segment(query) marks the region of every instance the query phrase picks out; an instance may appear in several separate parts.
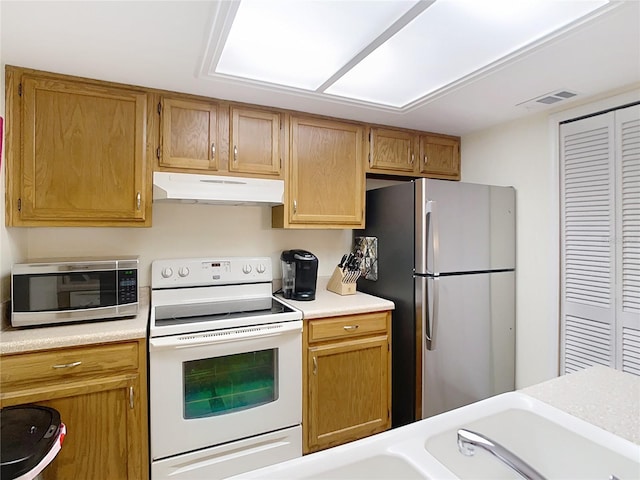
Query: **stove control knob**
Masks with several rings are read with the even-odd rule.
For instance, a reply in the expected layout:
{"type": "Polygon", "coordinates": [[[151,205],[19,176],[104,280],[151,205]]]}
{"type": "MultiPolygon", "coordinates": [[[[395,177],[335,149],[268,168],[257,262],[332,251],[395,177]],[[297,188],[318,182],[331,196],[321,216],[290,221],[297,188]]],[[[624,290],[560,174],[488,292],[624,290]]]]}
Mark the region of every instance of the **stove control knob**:
{"type": "Polygon", "coordinates": [[[181,267],[178,272],[179,276],[181,277],[185,277],[189,275],[190,271],[188,267],[181,267]]]}
{"type": "Polygon", "coordinates": [[[266,268],[264,264],[258,264],[256,268],[256,269],[259,274],[263,274],[266,270],[266,268]]]}
{"type": "Polygon", "coordinates": [[[168,278],[172,276],[173,275],[173,271],[171,267],[165,267],[161,272],[162,277],[164,278],[168,278]]]}
{"type": "Polygon", "coordinates": [[[242,268],[243,273],[247,274],[251,273],[252,269],[251,265],[247,264],[244,264],[242,268]]]}

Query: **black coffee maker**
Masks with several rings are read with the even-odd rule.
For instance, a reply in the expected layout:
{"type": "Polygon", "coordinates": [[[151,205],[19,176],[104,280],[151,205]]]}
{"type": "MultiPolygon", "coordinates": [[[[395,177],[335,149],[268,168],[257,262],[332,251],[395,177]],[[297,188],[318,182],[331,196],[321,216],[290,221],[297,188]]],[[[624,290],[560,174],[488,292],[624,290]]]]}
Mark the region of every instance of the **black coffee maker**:
{"type": "Polygon", "coordinates": [[[303,250],[284,250],[281,255],[282,273],[282,288],[283,296],[287,299],[306,301],[310,301],[315,299],[318,264],[318,260],[316,256],[310,252],[303,250]]]}

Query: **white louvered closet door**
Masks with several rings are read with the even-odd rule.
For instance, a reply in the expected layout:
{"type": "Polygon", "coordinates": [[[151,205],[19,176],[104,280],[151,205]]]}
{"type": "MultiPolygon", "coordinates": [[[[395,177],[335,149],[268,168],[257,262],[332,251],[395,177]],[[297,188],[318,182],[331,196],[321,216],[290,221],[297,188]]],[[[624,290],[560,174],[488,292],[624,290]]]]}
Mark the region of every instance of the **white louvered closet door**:
{"type": "Polygon", "coordinates": [[[617,171],[616,208],[617,218],[616,245],[618,253],[617,263],[618,281],[617,309],[618,336],[621,340],[621,354],[617,360],[617,368],[640,376],[640,104],[616,111],[615,121],[616,137],[615,143],[617,158],[616,165],[617,171]]]}
{"type": "Polygon", "coordinates": [[[615,321],[615,261],[613,246],[615,213],[614,208],[614,112],[560,125],[561,173],[561,205],[562,265],[561,273],[562,357],[562,371],[567,373],[596,364],[615,367],[614,347],[616,334],[615,321]]]}
{"type": "Polygon", "coordinates": [[[561,286],[562,346],[562,372],[567,373],[596,364],[609,366],[640,376],[640,105],[633,106],[561,125],[560,131],[561,151],[561,197],[562,271],[561,286]]]}

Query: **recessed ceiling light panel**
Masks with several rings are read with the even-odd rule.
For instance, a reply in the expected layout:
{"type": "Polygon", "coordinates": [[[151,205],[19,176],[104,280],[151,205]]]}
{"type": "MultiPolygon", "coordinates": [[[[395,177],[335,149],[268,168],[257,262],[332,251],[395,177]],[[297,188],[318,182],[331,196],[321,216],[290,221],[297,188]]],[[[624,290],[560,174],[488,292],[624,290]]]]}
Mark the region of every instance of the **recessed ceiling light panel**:
{"type": "Polygon", "coordinates": [[[263,0],[242,0],[238,9],[215,72],[255,80],[310,90],[315,90],[340,69],[406,12],[416,4],[418,0],[379,1],[263,0]]]}
{"type": "Polygon", "coordinates": [[[607,0],[581,1],[534,0],[483,0],[438,0],[403,29],[367,57],[326,90],[330,94],[396,107],[402,107],[489,65],[606,4],[607,0]]]}
{"type": "Polygon", "coordinates": [[[390,108],[406,108],[442,89],[470,79],[517,57],[564,28],[608,4],[608,0],[310,0],[234,0],[235,16],[230,28],[224,27],[217,33],[219,57],[209,59],[208,74],[241,78],[274,86],[293,88],[390,108]]]}

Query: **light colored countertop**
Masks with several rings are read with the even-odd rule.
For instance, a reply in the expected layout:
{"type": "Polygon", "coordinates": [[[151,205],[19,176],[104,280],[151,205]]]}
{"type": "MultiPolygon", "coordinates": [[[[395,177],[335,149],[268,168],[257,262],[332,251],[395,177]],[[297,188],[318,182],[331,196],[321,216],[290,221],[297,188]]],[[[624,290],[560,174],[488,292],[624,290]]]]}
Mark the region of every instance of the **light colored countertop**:
{"type": "Polygon", "coordinates": [[[485,452],[472,456],[463,455],[459,450],[456,434],[461,428],[477,431],[500,443],[548,478],[613,478],[640,478],[640,443],[638,437],[638,418],[640,378],[605,367],[592,367],[587,370],[567,375],[515,392],[505,393],[416,422],[329,449],[238,475],[232,479],[335,478],[431,478],[446,479],[513,478],[516,474],[499,460],[485,452]]]}
{"type": "MultiPolygon", "coordinates": [[[[6,322],[2,322],[0,330],[0,354],[8,354],[119,341],[143,338],[147,336],[150,297],[149,288],[140,288],[140,303],[138,315],[134,318],[96,322],[71,324],[39,328],[13,328],[6,322]]],[[[337,316],[395,309],[393,302],[359,292],[353,295],[341,296],[325,289],[329,277],[319,277],[317,287],[316,300],[308,302],[285,300],[294,307],[302,311],[305,319],[337,316]]]]}
{"type": "Polygon", "coordinates": [[[544,402],[550,405],[635,443],[640,445],[640,377],[603,366],[595,366],[590,368],[559,377],[521,390],[521,392],[544,402]]]}
{"type": "Polygon", "coordinates": [[[316,298],[312,301],[298,301],[287,299],[283,299],[286,303],[303,312],[304,319],[310,319],[345,315],[390,310],[395,308],[394,302],[360,292],[350,295],[340,295],[327,290],[326,286],[330,277],[319,277],[317,281],[316,298]]]}
{"type": "Polygon", "coordinates": [[[141,288],[139,292],[139,311],[137,316],[133,318],[95,322],[69,324],[46,327],[14,328],[4,321],[0,330],[0,354],[10,354],[49,349],[102,343],[144,338],[146,337],[149,314],[149,288],[141,288]]]}

